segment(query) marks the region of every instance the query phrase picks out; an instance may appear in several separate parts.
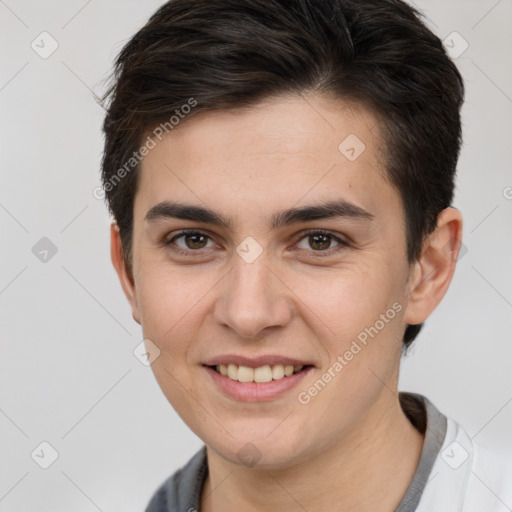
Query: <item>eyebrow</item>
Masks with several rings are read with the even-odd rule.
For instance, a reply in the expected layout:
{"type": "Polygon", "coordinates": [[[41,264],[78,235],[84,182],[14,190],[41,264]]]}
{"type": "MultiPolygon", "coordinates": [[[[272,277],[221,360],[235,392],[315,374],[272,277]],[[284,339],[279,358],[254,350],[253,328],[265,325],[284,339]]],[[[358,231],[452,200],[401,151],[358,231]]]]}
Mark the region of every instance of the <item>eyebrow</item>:
{"type": "MultiPolygon", "coordinates": [[[[325,202],[301,207],[295,207],[277,212],[267,219],[267,225],[273,230],[296,223],[333,218],[347,218],[365,220],[372,220],[374,216],[359,206],[343,200],[325,202]]],[[[232,230],[233,225],[231,221],[219,213],[206,207],[167,201],[163,201],[149,209],[144,220],[150,223],[169,218],[174,218],[210,224],[232,230]]]]}

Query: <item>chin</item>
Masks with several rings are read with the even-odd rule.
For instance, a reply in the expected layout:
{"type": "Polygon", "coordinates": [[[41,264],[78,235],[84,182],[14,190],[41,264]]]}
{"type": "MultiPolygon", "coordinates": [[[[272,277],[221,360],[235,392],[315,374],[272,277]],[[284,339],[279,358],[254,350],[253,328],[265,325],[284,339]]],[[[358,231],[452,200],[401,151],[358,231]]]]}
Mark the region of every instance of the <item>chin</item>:
{"type": "Polygon", "coordinates": [[[257,469],[276,470],[290,467],[306,459],[308,454],[304,451],[305,441],[294,436],[288,431],[284,430],[278,436],[276,432],[268,434],[272,430],[264,429],[255,430],[253,427],[244,434],[239,431],[236,436],[232,438],[227,434],[220,439],[204,441],[207,446],[229,462],[241,466],[257,469]]]}

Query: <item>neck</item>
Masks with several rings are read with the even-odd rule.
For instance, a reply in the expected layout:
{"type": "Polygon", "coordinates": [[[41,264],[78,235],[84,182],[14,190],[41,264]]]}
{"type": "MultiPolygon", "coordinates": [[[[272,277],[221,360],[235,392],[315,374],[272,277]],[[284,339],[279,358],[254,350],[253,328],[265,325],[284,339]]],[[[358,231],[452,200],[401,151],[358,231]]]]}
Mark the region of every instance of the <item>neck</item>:
{"type": "Polygon", "coordinates": [[[401,409],[397,396],[384,389],[375,406],[356,426],[334,445],[303,462],[290,467],[268,470],[243,467],[226,460],[207,446],[209,473],[202,491],[201,510],[205,512],[266,511],[271,512],[284,510],[313,512],[328,510],[342,510],[346,512],[370,510],[394,511],[408,488],[419,461],[423,442],[423,435],[415,429],[401,409]]]}

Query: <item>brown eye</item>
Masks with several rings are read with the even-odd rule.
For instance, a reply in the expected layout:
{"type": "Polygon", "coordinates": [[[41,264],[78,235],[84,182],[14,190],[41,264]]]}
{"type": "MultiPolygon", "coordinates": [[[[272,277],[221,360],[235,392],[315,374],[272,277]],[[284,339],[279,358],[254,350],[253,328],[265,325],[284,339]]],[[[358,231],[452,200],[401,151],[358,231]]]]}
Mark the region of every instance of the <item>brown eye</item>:
{"type": "Polygon", "coordinates": [[[205,235],[199,234],[188,234],[183,236],[187,248],[194,249],[201,249],[205,247],[208,236],[207,238],[205,235]]]}
{"type": "Polygon", "coordinates": [[[207,249],[212,247],[212,245],[207,245],[209,241],[211,241],[209,236],[197,231],[191,231],[187,232],[181,232],[166,242],[166,245],[171,247],[175,246],[175,250],[182,252],[190,251],[191,252],[198,251],[202,249],[207,249]]]}
{"type": "Polygon", "coordinates": [[[329,248],[331,241],[330,237],[328,235],[320,234],[314,235],[309,235],[308,240],[310,247],[316,250],[324,250],[329,248]]]}
{"type": "Polygon", "coordinates": [[[350,246],[348,243],[338,237],[328,232],[313,230],[306,233],[297,245],[301,249],[309,250],[310,252],[325,253],[329,254],[350,246]]]}

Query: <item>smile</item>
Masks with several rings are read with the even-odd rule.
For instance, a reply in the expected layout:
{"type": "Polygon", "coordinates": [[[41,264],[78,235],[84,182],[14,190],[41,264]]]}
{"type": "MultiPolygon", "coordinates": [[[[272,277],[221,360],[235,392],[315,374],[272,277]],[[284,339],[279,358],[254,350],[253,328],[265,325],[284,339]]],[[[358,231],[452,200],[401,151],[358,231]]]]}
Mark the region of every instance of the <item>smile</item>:
{"type": "Polygon", "coordinates": [[[231,363],[229,364],[219,364],[212,367],[215,371],[228,378],[235,381],[247,383],[253,382],[258,383],[264,383],[282,379],[290,376],[302,370],[305,366],[301,365],[296,366],[279,364],[269,365],[265,365],[254,368],[246,366],[231,363]]]}
{"type": "Polygon", "coordinates": [[[217,356],[207,359],[201,365],[213,383],[215,389],[225,396],[238,401],[248,402],[269,401],[285,396],[303,380],[309,374],[315,370],[316,366],[311,360],[294,358],[283,354],[263,354],[250,356],[239,354],[218,354],[217,356]]]}

